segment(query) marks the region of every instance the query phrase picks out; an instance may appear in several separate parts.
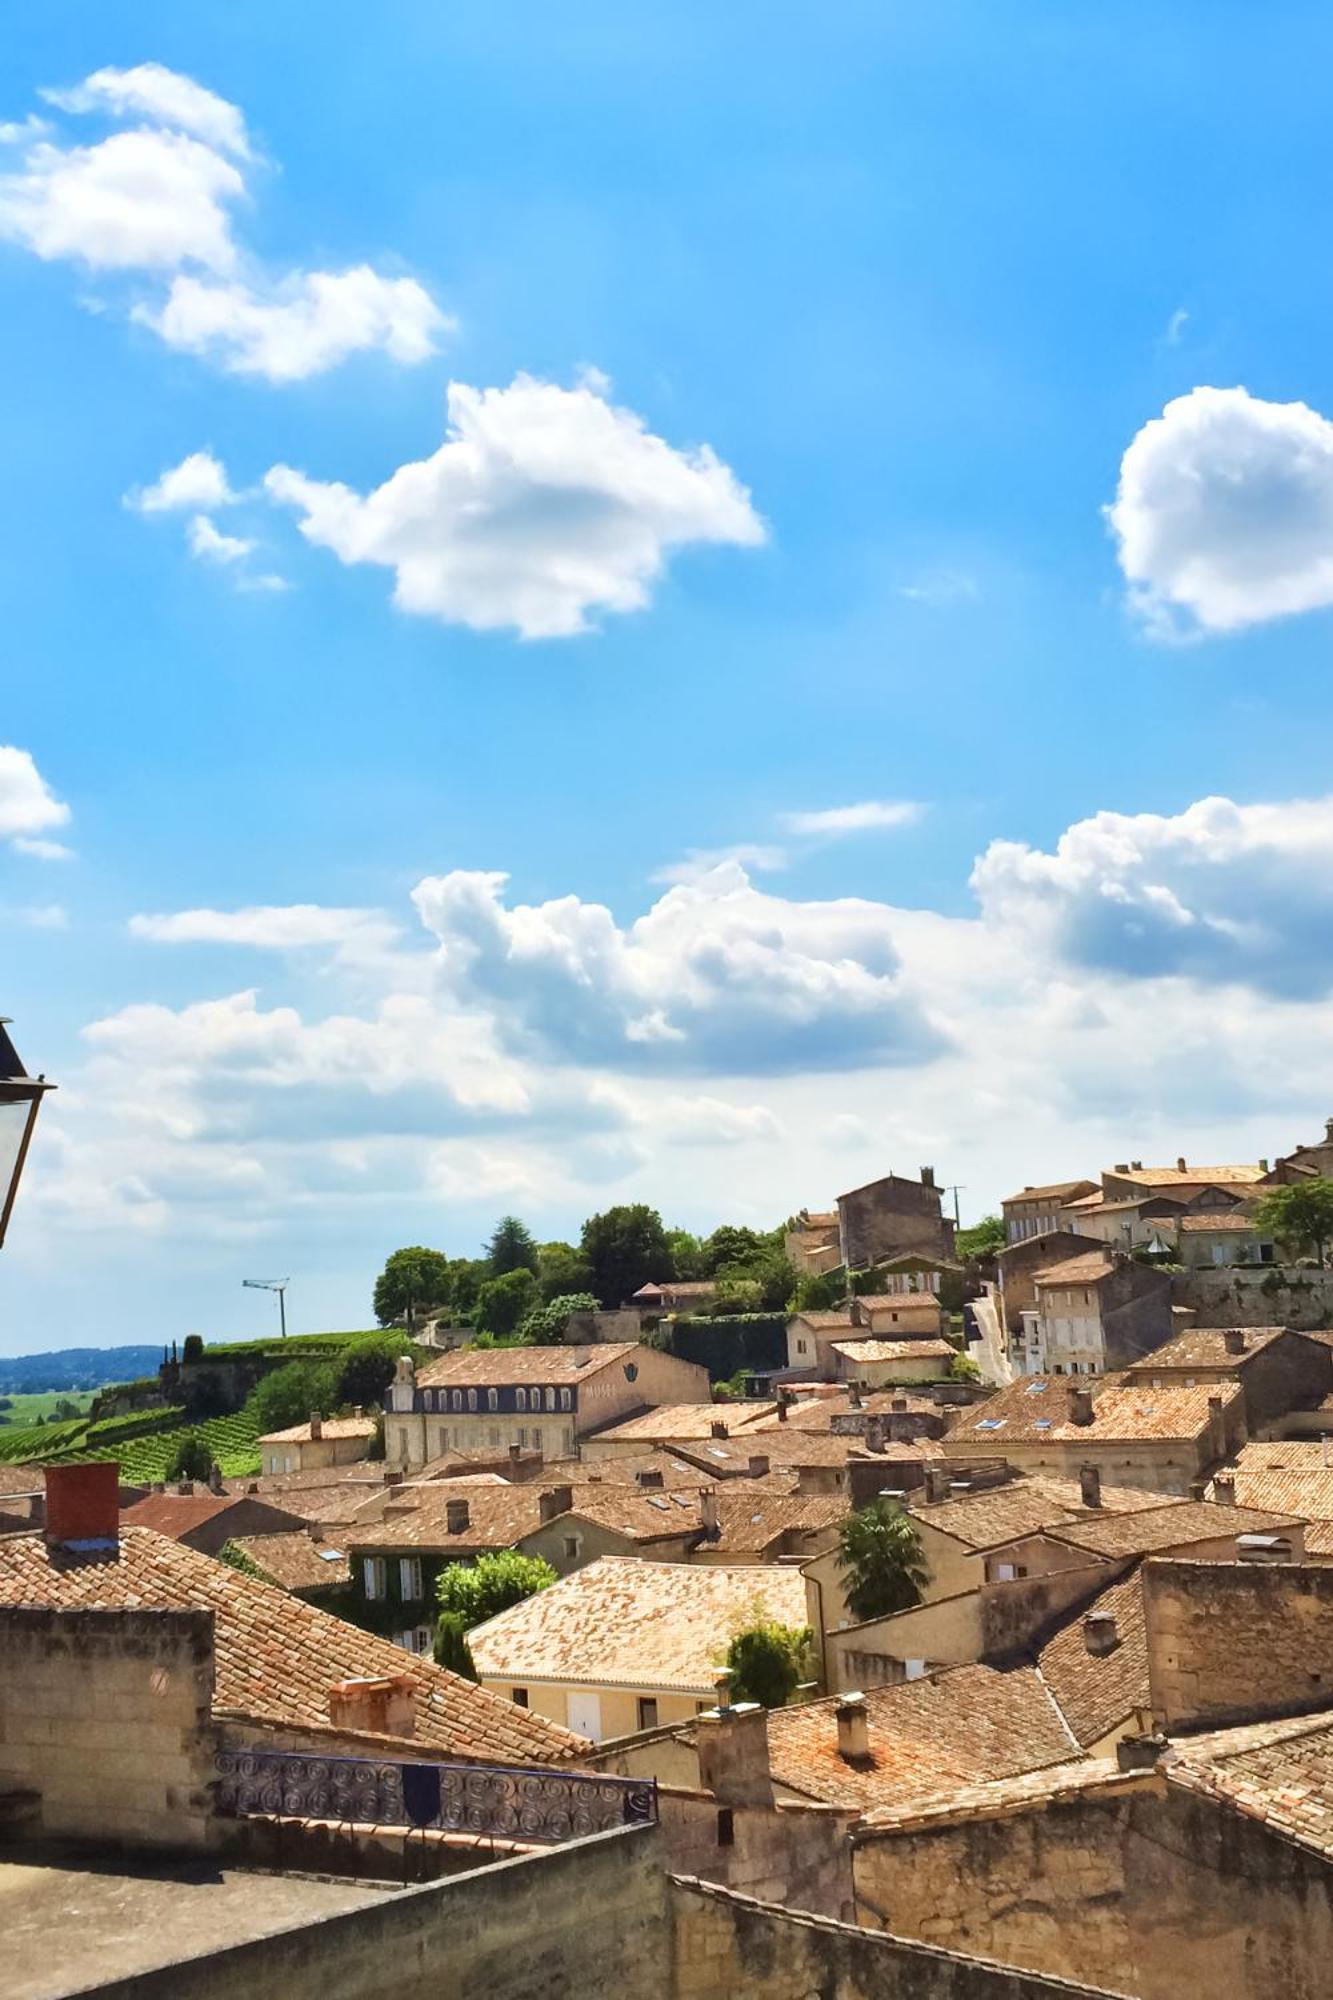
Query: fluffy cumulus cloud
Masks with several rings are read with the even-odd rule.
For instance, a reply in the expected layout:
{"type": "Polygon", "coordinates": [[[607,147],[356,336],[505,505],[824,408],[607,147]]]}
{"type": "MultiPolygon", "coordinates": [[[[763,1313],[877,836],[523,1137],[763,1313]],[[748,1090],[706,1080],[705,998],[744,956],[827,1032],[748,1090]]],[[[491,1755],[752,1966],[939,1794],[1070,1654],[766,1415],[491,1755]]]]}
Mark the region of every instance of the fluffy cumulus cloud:
{"type": "Polygon", "coordinates": [[[35,120],[3,127],[0,138],[14,157],[0,177],[0,234],[47,261],[69,260],[97,273],[137,274],[157,282],[150,295],[133,301],[131,315],[173,347],[202,356],[229,371],[284,383],[327,370],[357,351],[378,350],[405,364],[425,359],[449,323],[422,284],[404,275],[387,276],[362,263],[345,270],[269,271],[243,249],[234,232],[235,212],[253,193],[255,157],[240,110],[192,79],[151,63],[126,70],[102,69],[72,88],[44,92],[52,106],[79,117],[99,117],[120,127],[84,144],[35,120]]]}
{"type": "Polygon", "coordinates": [[[1069,827],[1051,852],[1009,841],[994,842],[974,869],[973,882],[987,917],[1024,935],[1041,934],[1064,961],[1140,977],[1186,976],[1212,982],[1235,981],[1284,995],[1321,995],[1333,988],[1333,798],[1248,805],[1210,797],[1173,816],[1103,812],[1069,827]]]}
{"type": "Polygon", "coordinates": [[[70,808],[56,797],[40,773],[30,752],[13,746],[0,746],[0,840],[6,840],[21,852],[43,859],[65,858],[68,850],[48,837],[53,830],[68,824],[70,808]]]}
{"type": "Polygon", "coordinates": [[[202,450],[188,455],[177,465],[164,471],[152,485],[127,495],[125,504],[145,513],[163,512],[183,509],[202,509],[211,511],[234,503],[237,497],[231,489],[224,466],[210,451],[202,450]]]}
{"type": "Polygon", "coordinates": [[[606,907],[570,896],[539,905],[505,904],[501,874],[461,871],[423,881],[413,893],[419,915],[437,940],[441,983],[461,1003],[487,1010],[511,1045],[558,1060],[649,1072],[772,1074],[925,1061],[942,1049],[943,1038],[903,981],[890,913],[881,905],[849,899],[822,903],[789,901],[760,892],[737,864],[726,864],[697,879],[672,886],[640,919],[622,929],[606,907]]]}
{"type": "Polygon", "coordinates": [[[1154,631],[1219,633],[1333,604],[1333,423],[1304,403],[1276,403],[1253,397],[1245,389],[1200,387],[1173,401],[1135,436],[1122,459],[1118,492],[1107,514],[1133,600],[1154,631]]]}
{"type": "Polygon", "coordinates": [[[692,543],[758,545],[766,532],[743,485],[708,446],[679,450],[651,432],[637,415],[608,401],[602,378],[592,377],[569,389],[520,374],[508,388],[449,387],[447,439],[430,458],[405,464],[368,495],[276,465],[264,482],[273,500],[296,507],[303,536],[349,563],[372,563],[394,572],[394,600],[403,610],[484,630],[514,626],[525,639],[560,637],[584,631],[598,614],[643,608],[672,550],[692,543]]]}

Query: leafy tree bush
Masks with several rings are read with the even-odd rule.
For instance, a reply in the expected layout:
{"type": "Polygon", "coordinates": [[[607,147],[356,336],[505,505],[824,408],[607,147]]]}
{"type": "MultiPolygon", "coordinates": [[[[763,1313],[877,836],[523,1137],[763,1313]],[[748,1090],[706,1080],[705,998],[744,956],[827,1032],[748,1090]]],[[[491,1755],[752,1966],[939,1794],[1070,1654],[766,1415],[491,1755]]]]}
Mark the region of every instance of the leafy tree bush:
{"type": "Polygon", "coordinates": [[[398,1358],[403,1351],[403,1337],[391,1335],[387,1337],[372,1336],[348,1347],[342,1359],[336,1365],[336,1402],[338,1406],[368,1406],[382,1404],[386,1390],[394,1375],[398,1358]]]}
{"type": "Polygon", "coordinates": [[[557,1582],[557,1573],[546,1560],[511,1549],[481,1555],[473,1564],[450,1563],[441,1572],[437,1582],[437,1597],[442,1613],[457,1615],[465,1632],[557,1582]]]}
{"type": "Polygon", "coordinates": [[[697,1236],[684,1229],[670,1229],[667,1235],[673,1277],[680,1281],[701,1280],[711,1274],[703,1241],[697,1236]]]}
{"type": "Polygon", "coordinates": [[[1325,1267],[1326,1246],[1333,1237],[1333,1179],[1318,1175],[1293,1184],[1273,1187],[1262,1196],[1254,1212],[1255,1227],[1300,1251],[1311,1250],[1320,1269],[1325,1267]]]}
{"type": "Polygon", "coordinates": [[[385,1422],[383,1412],[376,1419],[375,1428],[366,1455],[369,1462],[381,1462],[385,1460],[386,1453],[385,1436],[385,1422]]]}
{"type": "Polygon", "coordinates": [[[1005,1225],[1001,1217],[992,1214],[984,1217],[975,1225],[956,1231],[956,1253],[962,1260],[991,1258],[1005,1246],[1006,1236],[1005,1225]]]}
{"type": "Polygon", "coordinates": [[[591,1284],[591,1270],[581,1251],[564,1241],[551,1241],[538,1247],[538,1277],[543,1299],[549,1302],[561,1297],[589,1291],[591,1284]]]}
{"type": "Polygon", "coordinates": [[[979,1382],[981,1378],[981,1371],[975,1360],[967,1352],[959,1351],[954,1356],[949,1366],[948,1372],[951,1379],[963,1382],[979,1382]]]}
{"type": "Polygon", "coordinates": [[[734,1634],[727,1651],[726,1665],[730,1675],[730,1691],[733,1701],[754,1701],[769,1709],[784,1706],[807,1673],[812,1634],[810,1628],[792,1628],[759,1615],[753,1624],[734,1634]]]}
{"type": "Polygon", "coordinates": [[[705,1267],[704,1276],[712,1276],[733,1266],[744,1265],[759,1254],[764,1247],[765,1239],[757,1232],[745,1226],[721,1225],[706,1238],[702,1245],[705,1267]]]}
{"type": "Polygon", "coordinates": [[[182,1435],[169,1461],[165,1477],[169,1479],[207,1480],[211,1474],[213,1459],[207,1442],[192,1430],[187,1430],[182,1435]]]}
{"type": "Polygon", "coordinates": [[[849,1609],[856,1621],[869,1619],[908,1609],[919,1603],[930,1574],[922,1553],[919,1533],[909,1514],[882,1496],[847,1518],[840,1530],[838,1558],[849,1609]]]}
{"type": "Polygon", "coordinates": [[[288,1428],[306,1421],[312,1413],[328,1416],[337,1405],[338,1397],[335,1373],[331,1365],[304,1363],[293,1361],[269,1373],[259,1382],[248,1400],[247,1413],[256,1421],[260,1435],[288,1428]]]}
{"type": "Polygon", "coordinates": [[[668,1280],[673,1274],[669,1245],[659,1212],[645,1204],[619,1205],[588,1219],[583,1226],[580,1246],[591,1271],[591,1288],[603,1306],[613,1308],[626,1303],[644,1283],[668,1280]]]}
{"type": "Polygon", "coordinates": [[[188,1365],[198,1362],[203,1359],[204,1351],[204,1344],[202,1336],[195,1334],[187,1335],[183,1344],[181,1356],[183,1364],[188,1365]]]}
{"type": "Polygon", "coordinates": [[[535,1274],[539,1272],[540,1254],[534,1238],[520,1219],[511,1214],[501,1218],[492,1234],[485,1253],[491,1274],[498,1277],[519,1269],[525,1269],[535,1274]]]}
{"type": "Polygon", "coordinates": [[[467,1626],[462,1615],[456,1611],[441,1612],[438,1618],[434,1646],[434,1657],[437,1664],[473,1681],[480,1679],[466,1638],[467,1626]]]}
{"type": "Polygon", "coordinates": [[[408,1246],[392,1253],[375,1284],[372,1308],[381,1327],[404,1319],[409,1311],[448,1302],[451,1292],[451,1265],[444,1253],[422,1246],[408,1246]]]}
{"type": "Polygon", "coordinates": [[[575,1312],[598,1310],[598,1302],[593,1294],[584,1292],[561,1296],[528,1313],[518,1326],[520,1340],[526,1345],[558,1345],[562,1343],[570,1317],[575,1312]]]}
{"type": "Polygon", "coordinates": [[[485,1282],[480,1288],[475,1309],[475,1323],[479,1330],[498,1336],[513,1334],[523,1319],[536,1307],[539,1297],[537,1278],[527,1268],[519,1268],[485,1282]]]}
{"type": "Polygon", "coordinates": [[[834,1272],[825,1274],[805,1273],[797,1277],[793,1299],[793,1309],[798,1312],[832,1311],[842,1303],[846,1292],[847,1280],[845,1271],[840,1267],[834,1272]]]}

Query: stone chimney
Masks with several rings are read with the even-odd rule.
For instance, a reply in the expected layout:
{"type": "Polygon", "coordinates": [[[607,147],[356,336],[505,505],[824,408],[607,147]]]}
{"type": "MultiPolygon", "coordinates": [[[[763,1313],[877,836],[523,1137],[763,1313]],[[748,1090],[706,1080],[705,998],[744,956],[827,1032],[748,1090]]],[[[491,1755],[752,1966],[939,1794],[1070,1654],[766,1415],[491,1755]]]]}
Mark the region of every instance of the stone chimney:
{"type": "Polygon", "coordinates": [[[1333,1117],[1326,1119],[1326,1143],[1333,1144],[1333,1117]]]}
{"type": "Polygon", "coordinates": [[[1270,1169],[1270,1161],[1266,1158],[1262,1158],[1258,1161],[1258,1165],[1261,1172],[1266,1175],[1270,1169]]]}
{"type": "Polygon", "coordinates": [[[522,1447],[515,1443],[508,1446],[508,1459],[511,1466],[517,1466],[521,1460],[522,1452],[522,1447]]]}
{"type": "Polygon", "coordinates": [[[223,1476],[219,1464],[214,1460],[210,1465],[208,1480],[209,1488],[213,1494],[219,1496],[223,1495],[225,1490],[223,1476]]]}
{"type": "Polygon", "coordinates": [[[1214,1458],[1220,1458],[1225,1454],[1227,1446],[1224,1398],[1219,1394],[1210,1394],[1208,1398],[1208,1422],[1209,1442],[1211,1454],[1214,1458]]]}
{"type": "Polygon", "coordinates": [[[1240,1355],[1246,1351],[1246,1337],[1244,1328],[1229,1328],[1224,1331],[1224,1345],[1227,1355],[1240,1355]]]}
{"type": "Polygon", "coordinates": [[[766,1711],[757,1703],[730,1704],[728,1686],[725,1675],[719,1684],[718,1706],[697,1716],[695,1741],[701,1787],[712,1793],[720,1806],[773,1807],[774,1798],[769,1756],[766,1711]]]}
{"type": "Polygon", "coordinates": [[[947,1465],[940,1463],[929,1463],[925,1466],[924,1479],[927,1501],[933,1503],[942,1502],[948,1498],[950,1479],[950,1471],[947,1465]]]}
{"type": "Polygon", "coordinates": [[[751,1452],[748,1458],[748,1475],[752,1478],[761,1478],[767,1476],[771,1467],[770,1457],[766,1454],[751,1452]]]}
{"type": "Polygon", "coordinates": [[[1121,1773],[1154,1769],[1168,1746],[1166,1738],[1156,1733],[1123,1737],[1116,1744],[1117,1765],[1121,1773]]]}
{"type": "Polygon", "coordinates": [[[1118,1175],[1122,1175],[1127,1174],[1130,1170],[1129,1163],[1117,1163],[1113,1171],[1118,1175]]]}
{"type": "Polygon", "coordinates": [[[891,1397],[889,1408],[892,1413],[902,1413],[908,1411],[909,1403],[906,1395],[896,1394],[891,1397]]]}
{"type": "Polygon", "coordinates": [[[410,1675],[389,1676],[351,1678],[332,1684],[328,1693],[329,1720],[334,1729],[409,1738],[415,1731],[416,1687],[410,1675]]]}
{"type": "Polygon", "coordinates": [[[323,1423],[322,1418],[318,1412],[312,1412],[309,1421],[309,1433],[311,1441],[320,1441],[323,1436],[323,1423]]]}
{"type": "Polygon", "coordinates": [[[658,1490],[664,1488],[664,1478],[662,1470],[658,1469],[640,1468],[636,1474],[636,1485],[643,1490],[658,1490]]]}
{"type": "Polygon", "coordinates": [[[1178,1172],[1184,1174],[1187,1170],[1187,1163],[1184,1156],[1178,1156],[1176,1163],[1176,1168],[1178,1172]]]}
{"type": "Polygon", "coordinates": [[[1089,1463],[1080,1466],[1079,1476],[1082,1505],[1090,1509],[1101,1508],[1101,1476],[1099,1468],[1094,1464],[1089,1463]]]}
{"type": "Polygon", "coordinates": [[[848,1392],[849,1408],[854,1409],[860,1409],[863,1405],[862,1393],[860,1383],[853,1379],[848,1385],[848,1392]]]}
{"type": "Polygon", "coordinates": [[[720,1519],[716,1486],[711,1482],[700,1489],[699,1495],[701,1520],[704,1538],[708,1540],[717,1540],[720,1535],[720,1519]]]}
{"type": "Polygon", "coordinates": [[[882,1419],[877,1415],[872,1415],[867,1423],[864,1439],[865,1449],[874,1453],[883,1453],[885,1446],[885,1434],[882,1419]]]}
{"type": "Polygon", "coordinates": [[[1094,1417],[1092,1389],[1071,1383],[1067,1391],[1067,1410],[1068,1420],[1072,1425],[1087,1426],[1091,1425],[1094,1417]]]}
{"type": "Polygon", "coordinates": [[[863,1769],[872,1763],[869,1737],[867,1708],[864,1695],[857,1691],[846,1693],[838,1700],[836,1714],[838,1754],[844,1762],[863,1769]]]}
{"type": "Polygon", "coordinates": [[[920,1177],[921,1183],[924,1187],[933,1189],[936,1185],[935,1172],[933,1166],[926,1166],[920,1167],[920,1177]]]}
{"type": "Polygon", "coordinates": [[[726,1422],[719,1420],[713,1420],[710,1424],[710,1437],[715,1440],[724,1440],[728,1438],[729,1432],[726,1422]]]}
{"type": "Polygon", "coordinates": [[[777,1418],[780,1423],[787,1423],[789,1416],[790,1393],[784,1388],[779,1387],[777,1398],[777,1418]]]}
{"type": "Polygon", "coordinates": [[[45,1488],[45,1538],[48,1544],[72,1547],[115,1547],[119,1541],[119,1464],[113,1460],[51,1465],[44,1468],[45,1488]]]}
{"type": "Polygon", "coordinates": [[[1092,1610],[1083,1617],[1082,1626],[1085,1647],[1088,1654],[1095,1658],[1108,1657],[1120,1645],[1115,1614],[1108,1610],[1092,1610]]]}
{"type": "Polygon", "coordinates": [[[569,1511],[573,1505],[573,1490],[571,1485],[563,1484],[542,1492],[539,1496],[539,1521],[544,1524],[569,1511]]]}
{"type": "Polygon", "coordinates": [[[470,1509],[468,1500],[464,1498],[452,1498],[446,1501],[446,1530],[451,1535],[457,1535],[467,1531],[470,1525],[470,1509]]]}
{"type": "Polygon", "coordinates": [[[1222,1470],[1215,1475],[1213,1483],[1213,1498],[1216,1503],[1224,1505],[1234,1505],[1236,1496],[1234,1471],[1222,1470]]]}

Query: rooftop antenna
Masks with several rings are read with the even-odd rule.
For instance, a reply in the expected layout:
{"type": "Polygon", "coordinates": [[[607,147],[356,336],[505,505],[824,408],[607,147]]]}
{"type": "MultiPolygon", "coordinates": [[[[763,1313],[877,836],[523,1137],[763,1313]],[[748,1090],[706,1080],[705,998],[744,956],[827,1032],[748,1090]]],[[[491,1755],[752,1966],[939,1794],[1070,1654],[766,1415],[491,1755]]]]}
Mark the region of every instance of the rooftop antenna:
{"type": "Polygon", "coordinates": [[[277,1293],[280,1311],[281,1336],[284,1341],[287,1336],[285,1305],[285,1293],[290,1281],[289,1277],[279,1280],[261,1280],[247,1279],[242,1281],[243,1288],[262,1289],[277,1293]]]}
{"type": "Polygon", "coordinates": [[[966,1190],[966,1184],[951,1184],[942,1189],[944,1193],[952,1193],[954,1198],[954,1218],[956,1227],[961,1227],[958,1197],[960,1192],[966,1190]]]}

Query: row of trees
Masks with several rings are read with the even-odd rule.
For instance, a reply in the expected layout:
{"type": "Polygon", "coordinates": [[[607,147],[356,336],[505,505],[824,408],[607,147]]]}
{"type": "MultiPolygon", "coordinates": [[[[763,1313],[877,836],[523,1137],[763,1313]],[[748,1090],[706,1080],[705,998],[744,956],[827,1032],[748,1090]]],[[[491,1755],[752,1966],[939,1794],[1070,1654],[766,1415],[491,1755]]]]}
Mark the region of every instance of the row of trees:
{"type": "Polygon", "coordinates": [[[381,1326],[420,1317],[427,1310],[445,1310],[457,1321],[497,1337],[509,1336],[541,1309],[574,1299],[611,1308],[627,1301],[644,1283],[694,1279],[715,1279],[721,1300],[733,1310],[782,1311],[798,1294],[798,1279],[783,1251],[783,1227],[766,1232],[725,1224],[705,1238],[665,1226],[658,1211],[644,1204],[626,1204],[590,1217],[583,1225],[578,1246],[562,1241],[539,1243],[520,1218],[510,1215],[500,1219],[481,1258],[454,1258],[426,1246],[410,1246],[393,1252],[374,1287],[373,1308],[381,1326]]]}

